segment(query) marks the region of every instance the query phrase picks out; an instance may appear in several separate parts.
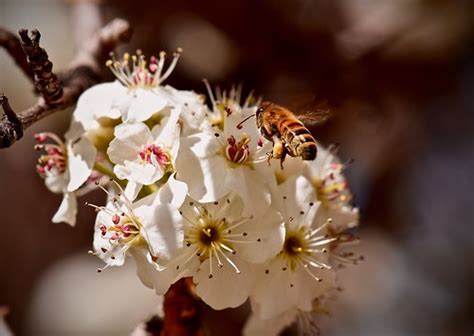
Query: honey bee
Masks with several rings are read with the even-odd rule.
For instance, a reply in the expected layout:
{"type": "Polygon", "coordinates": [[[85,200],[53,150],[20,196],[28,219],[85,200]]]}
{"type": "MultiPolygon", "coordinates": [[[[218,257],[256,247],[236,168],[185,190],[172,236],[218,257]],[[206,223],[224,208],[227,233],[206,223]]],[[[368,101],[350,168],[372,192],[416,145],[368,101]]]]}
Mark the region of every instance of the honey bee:
{"type": "Polygon", "coordinates": [[[272,158],[280,160],[280,165],[283,170],[283,163],[287,154],[293,157],[300,157],[304,160],[314,160],[317,155],[317,148],[315,139],[305,125],[313,125],[318,124],[328,119],[330,112],[326,109],[315,109],[305,111],[298,117],[288,109],[268,101],[260,104],[256,112],[256,122],[262,136],[273,143],[273,148],[268,157],[268,163],[272,158]]]}

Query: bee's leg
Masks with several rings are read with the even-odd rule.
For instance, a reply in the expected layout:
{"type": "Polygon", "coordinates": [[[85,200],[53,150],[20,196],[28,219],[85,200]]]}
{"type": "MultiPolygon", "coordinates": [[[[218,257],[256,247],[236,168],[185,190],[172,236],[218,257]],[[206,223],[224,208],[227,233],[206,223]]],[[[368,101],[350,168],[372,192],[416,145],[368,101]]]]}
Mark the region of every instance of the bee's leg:
{"type": "Polygon", "coordinates": [[[271,159],[273,158],[273,154],[271,151],[266,153],[267,157],[267,163],[269,167],[271,164],[271,159]]]}
{"type": "Polygon", "coordinates": [[[280,158],[280,167],[283,171],[283,163],[285,159],[288,152],[287,152],[286,148],[283,148],[283,150],[282,154],[280,158]]]}
{"type": "Polygon", "coordinates": [[[273,139],[274,144],[273,147],[272,154],[272,158],[279,159],[280,159],[286,155],[285,143],[281,141],[280,140],[278,137],[274,136],[273,139]]]}

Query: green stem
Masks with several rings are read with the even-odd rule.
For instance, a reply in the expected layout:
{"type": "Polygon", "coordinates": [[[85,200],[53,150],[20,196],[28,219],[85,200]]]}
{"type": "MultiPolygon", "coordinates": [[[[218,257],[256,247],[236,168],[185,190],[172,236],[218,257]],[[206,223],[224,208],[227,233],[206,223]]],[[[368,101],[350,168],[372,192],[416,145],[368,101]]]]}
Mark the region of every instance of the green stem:
{"type": "Polygon", "coordinates": [[[126,182],[122,180],[119,180],[113,171],[105,166],[97,162],[95,162],[94,167],[93,169],[104,175],[108,176],[116,181],[120,186],[124,188],[126,186],[126,182]]]}
{"type": "Polygon", "coordinates": [[[144,196],[151,194],[159,189],[158,188],[155,184],[150,184],[152,185],[143,185],[141,191],[142,192],[146,195],[144,196]]]}

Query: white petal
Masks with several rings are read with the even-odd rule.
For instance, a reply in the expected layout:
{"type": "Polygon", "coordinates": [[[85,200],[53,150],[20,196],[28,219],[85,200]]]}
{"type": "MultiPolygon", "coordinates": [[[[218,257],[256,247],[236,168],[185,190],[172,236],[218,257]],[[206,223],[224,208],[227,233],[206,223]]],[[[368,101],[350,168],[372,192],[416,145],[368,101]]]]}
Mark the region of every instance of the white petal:
{"type": "Polygon", "coordinates": [[[128,182],[125,188],[124,193],[125,197],[129,200],[133,202],[136,198],[142,187],[142,185],[133,181],[128,181],[128,182]]]}
{"type": "Polygon", "coordinates": [[[211,138],[205,134],[199,134],[182,140],[181,149],[176,162],[177,178],[187,184],[189,188],[189,193],[193,199],[203,202],[210,202],[218,200],[222,197],[229,191],[229,187],[224,183],[229,170],[228,164],[224,158],[214,154],[217,149],[215,145],[216,140],[211,138]]]}
{"type": "Polygon", "coordinates": [[[45,184],[46,186],[51,192],[56,193],[61,193],[65,191],[69,181],[69,173],[67,172],[62,174],[58,175],[47,176],[45,179],[45,184]]]}
{"type": "Polygon", "coordinates": [[[122,164],[126,160],[133,161],[139,158],[138,154],[142,147],[151,143],[152,139],[151,133],[148,127],[142,123],[136,123],[132,124],[121,124],[116,127],[114,133],[116,138],[112,140],[107,151],[108,156],[113,163],[122,164]]]}
{"type": "Polygon", "coordinates": [[[280,194],[275,203],[282,212],[283,216],[286,221],[288,229],[296,229],[302,225],[307,227],[311,226],[315,218],[320,202],[316,200],[316,195],[312,184],[303,176],[292,176],[280,185],[280,194]],[[290,221],[287,220],[291,217],[296,220],[290,221]]]}
{"type": "Polygon", "coordinates": [[[136,248],[130,249],[130,251],[135,261],[137,268],[137,274],[140,279],[145,286],[149,288],[155,289],[155,292],[160,295],[166,293],[173,281],[173,274],[170,270],[164,271],[158,271],[152,261],[150,260],[148,252],[144,249],[136,248]]]}
{"type": "Polygon", "coordinates": [[[214,206],[214,203],[209,203],[207,207],[211,215],[215,218],[225,218],[229,223],[240,220],[242,216],[244,208],[244,203],[241,197],[235,192],[231,192],[231,193],[222,198],[218,200],[218,204],[214,206]]]}
{"type": "Polygon", "coordinates": [[[65,192],[63,198],[63,199],[57,211],[53,217],[52,220],[53,223],[58,223],[63,222],[67,223],[72,226],[75,226],[76,221],[77,209],[77,200],[75,194],[71,192],[65,192]]]}
{"type": "Polygon", "coordinates": [[[316,221],[316,227],[317,227],[323,224],[330,218],[332,219],[330,226],[336,233],[339,233],[346,230],[357,226],[359,221],[359,212],[357,208],[352,208],[347,206],[331,208],[321,205],[317,212],[316,221]]]}
{"type": "Polygon", "coordinates": [[[303,267],[299,266],[293,271],[289,269],[281,258],[276,259],[256,272],[258,279],[251,298],[260,306],[260,319],[268,319],[273,318],[292,308],[298,308],[306,311],[311,309],[313,300],[326,292],[335,286],[333,270],[323,270],[311,268],[311,271],[314,275],[323,279],[323,281],[319,282],[312,278],[303,267]]]}
{"type": "Polygon", "coordinates": [[[130,94],[133,95],[133,99],[131,99],[129,109],[127,114],[125,118],[125,122],[129,122],[144,121],[150,118],[154,114],[160,111],[167,105],[167,101],[160,95],[151,91],[140,89],[138,89],[134,92],[130,94]]]}
{"type": "Polygon", "coordinates": [[[258,217],[239,227],[238,226],[239,231],[234,230],[235,233],[242,231],[247,232],[248,236],[257,242],[253,244],[237,244],[239,256],[252,263],[262,263],[275,256],[282,250],[285,238],[285,226],[279,213],[272,209],[269,209],[263,216],[258,217]],[[256,239],[260,239],[260,241],[256,241],[256,239]]]}
{"type": "Polygon", "coordinates": [[[244,209],[244,215],[250,215],[259,216],[264,212],[265,212],[270,204],[271,198],[270,191],[263,181],[263,177],[253,170],[245,166],[241,166],[230,170],[224,183],[230,192],[232,190],[241,196],[244,201],[245,206],[244,209]]]}
{"type": "Polygon", "coordinates": [[[318,143],[318,153],[316,159],[312,161],[306,163],[309,169],[305,171],[305,175],[309,174],[308,178],[316,178],[320,179],[325,172],[331,163],[339,163],[338,158],[318,143]]]}
{"type": "Polygon", "coordinates": [[[73,143],[68,146],[68,167],[70,179],[67,188],[68,191],[73,191],[78,189],[89,177],[92,171],[97,153],[97,150],[87,137],[83,137],[78,141],[73,143]]]}
{"type": "Polygon", "coordinates": [[[142,206],[135,209],[135,214],[139,217],[143,227],[141,233],[148,243],[152,254],[156,257],[168,260],[178,249],[182,247],[184,238],[183,229],[182,218],[177,208],[167,205],[154,205],[150,206],[142,206]]]}
{"type": "Polygon", "coordinates": [[[308,168],[307,164],[304,163],[308,161],[302,161],[300,157],[293,158],[288,156],[284,163],[283,170],[277,160],[272,160],[271,166],[273,169],[277,178],[280,183],[286,181],[289,177],[299,175],[303,175],[310,179],[312,179],[304,173],[308,168]]]}
{"type": "Polygon", "coordinates": [[[243,123],[241,123],[244,119],[251,115],[255,115],[257,107],[253,107],[248,109],[242,110],[239,114],[239,111],[236,111],[225,118],[224,133],[228,136],[232,135],[236,138],[240,138],[241,134],[245,133],[249,136],[251,140],[254,140],[253,146],[255,146],[257,141],[261,136],[261,135],[257,127],[255,118],[251,118],[243,123]],[[240,124],[240,129],[236,126],[240,124]]]}
{"type": "Polygon", "coordinates": [[[251,313],[243,329],[243,336],[259,336],[263,335],[268,336],[278,336],[283,329],[291,325],[295,320],[297,316],[298,310],[296,309],[291,309],[276,317],[271,319],[265,320],[260,319],[259,309],[257,304],[252,304],[252,308],[255,312],[251,313]]]}
{"type": "Polygon", "coordinates": [[[116,81],[111,83],[105,83],[93,86],[93,87],[87,90],[79,97],[76,109],[73,114],[73,119],[82,125],[82,126],[86,131],[98,126],[97,119],[103,117],[108,117],[114,119],[120,117],[116,109],[113,108],[112,103],[115,99],[116,96],[120,96],[126,94],[126,89],[116,81]]]}
{"type": "Polygon", "coordinates": [[[213,260],[213,277],[209,279],[209,259],[205,260],[202,264],[198,273],[194,276],[194,280],[197,284],[196,288],[196,292],[203,301],[214,309],[219,310],[227,308],[231,308],[239,306],[247,300],[249,293],[254,281],[253,274],[244,261],[234,255],[230,257],[242,273],[237,274],[234,268],[224,260],[222,260],[223,264],[221,268],[217,267],[216,259],[213,260]]]}
{"type": "Polygon", "coordinates": [[[66,143],[71,141],[73,142],[83,136],[86,131],[84,128],[83,124],[73,119],[68,130],[65,134],[64,137],[66,141],[66,143]]]}
{"type": "Polygon", "coordinates": [[[129,250],[135,261],[137,269],[137,274],[139,278],[146,287],[154,289],[154,283],[153,279],[154,275],[157,271],[148,261],[146,255],[147,251],[139,248],[133,248],[129,250]]]}
{"type": "Polygon", "coordinates": [[[166,184],[162,186],[159,190],[158,195],[156,202],[163,204],[170,204],[174,206],[179,207],[183,204],[187,194],[188,188],[186,183],[176,180],[175,175],[177,174],[172,174],[169,178],[166,184]]]}
{"type": "Polygon", "coordinates": [[[155,182],[163,177],[164,173],[163,169],[159,166],[155,166],[149,163],[142,164],[130,161],[125,161],[123,165],[116,165],[114,168],[114,172],[119,179],[127,179],[143,185],[147,185],[151,184],[155,182]]]}
{"type": "Polygon", "coordinates": [[[158,125],[151,131],[155,139],[155,143],[164,145],[167,147],[171,147],[175,142],[179,140],[179,126],[178,122],[181,111],[181,107],[179,106],[172,109],[170,116],[167,120],[163,128],[159,127],[162,125],[158,125]]]}

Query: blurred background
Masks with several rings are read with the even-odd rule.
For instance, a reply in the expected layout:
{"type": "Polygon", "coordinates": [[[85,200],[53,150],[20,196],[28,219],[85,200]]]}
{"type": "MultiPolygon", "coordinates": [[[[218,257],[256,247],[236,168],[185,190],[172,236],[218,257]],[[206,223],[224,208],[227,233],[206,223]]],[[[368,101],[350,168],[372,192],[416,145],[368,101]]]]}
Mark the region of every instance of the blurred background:
{"type": "MultiPolygon", "coordinates": [[[[88,31],[84,21],[121,17],[130,21],[134,30],[133,40],[120,51],[140,49],[147,55],[183,47],[184,53],[168,83],[180,89],[191,89],[205,94],[202,77],[224,88],[238,82],[267,99],[292,107],[314,100],[327,101],[334,116],[330,122],[312,131],[323,144],[340,143],[342,159],[356,159],[346,172],[361,212],[360,236],[363,242],[354,249],[366,257],[364,264],[342,271],[340,284],[343,290],[330,304],[331,316],[322,316],[317,320],[323,335],[471,335],[474,331],[474,46],[474,3],[469,0],[319,0],[159,1],[0,0],[0,25],[15,32],[22,28],[38,28],[42,34],[42,44],[48,52],[56,70],[64,69],[75,54],[78,43],[88,31]]],[[[47,190],[35,171],[34,132],[49,130],[62,134],[67,128],[72,110],[57,113],[29,128],[23,139],[11,148],[0,152],[0,304],[11,307],[6,320],[17,335],[126,335],[160,303],[160,299],[140,284],[133,265],[96,274],[100,261],[87,255],[92,239],[94,211],[80,206],[77,227],[49,222],[61,199],[47,190]]],[[[31,85],[4,51],[0,49],[0,91],[6,94],[17,111],[31,106],[35,100],[31,85]]],[[[231,312],[227,314],[236,327],[226,334],[238,335],[238,325],[244,321],[241,312],[231,312]]],[[[80,201],[102,203],[102,194],[89,194],[80,201]]]]}

